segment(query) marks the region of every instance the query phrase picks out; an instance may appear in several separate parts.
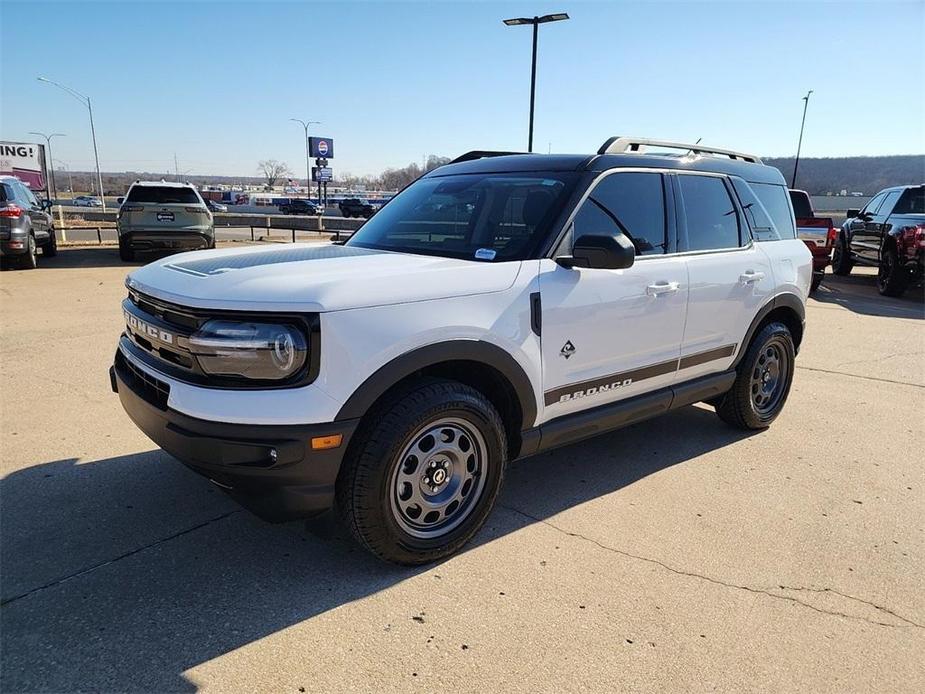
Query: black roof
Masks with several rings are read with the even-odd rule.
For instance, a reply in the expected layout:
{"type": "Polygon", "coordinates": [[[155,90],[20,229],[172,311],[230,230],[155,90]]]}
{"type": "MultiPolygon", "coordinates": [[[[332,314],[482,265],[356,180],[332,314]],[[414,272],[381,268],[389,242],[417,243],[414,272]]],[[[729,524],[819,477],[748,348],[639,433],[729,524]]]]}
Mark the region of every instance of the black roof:
{"type": "Polygon", "coordinates": [[[779,169],[767,165],[709,155],[691,157],[674,155],[629,153],[623,154],[589,155],[585,154],[519,154],[492,156],[444,165],[428,173],[427,177],[457,174],[556,171],[578,171],[601,172],[617,168],[643,167],[719,173],[738,176],[750,182],[786,184],[779,169]]]}

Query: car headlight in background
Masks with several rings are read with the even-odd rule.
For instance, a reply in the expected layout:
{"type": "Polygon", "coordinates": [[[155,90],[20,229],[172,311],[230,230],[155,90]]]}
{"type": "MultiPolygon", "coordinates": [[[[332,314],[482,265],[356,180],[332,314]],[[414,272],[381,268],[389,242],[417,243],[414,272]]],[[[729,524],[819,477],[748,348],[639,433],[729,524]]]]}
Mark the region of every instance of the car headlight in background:
{"type": "Polygon", "coordinates": [[[292,325],[212,319],[208,321],[196,332],[189,337],[189,350],[196,356],[203,371],[211,375],[236,376],[258,380],[283,380],[299,372],[306,363],[308,352],[306,340],[302,332],[292,325]]]}

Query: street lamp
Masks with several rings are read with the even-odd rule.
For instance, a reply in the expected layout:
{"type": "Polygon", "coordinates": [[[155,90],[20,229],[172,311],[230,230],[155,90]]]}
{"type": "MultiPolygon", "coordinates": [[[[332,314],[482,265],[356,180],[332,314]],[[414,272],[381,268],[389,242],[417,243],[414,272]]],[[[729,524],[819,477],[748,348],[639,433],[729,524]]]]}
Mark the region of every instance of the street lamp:
{"type": "Polygon", "coordinates": [[[106,206],[99,163],[98,150],[95,133],[91,102],[90,98],[82,94],[71,88],[43,77],[39,75],[38,80],[58,87],[69,93],[83,103],[88,109],[95,160],[98,183],[98,187],[103,211],[106,212],[106,206]]]}
{"type": "Polygon", "coordinates": [[[321,122],[315,121],[304,121],[295,118],[291,118],[289,120],[299,123],[303,126],[304,132],[304,140],[306,156],[306,191],[307,195],[310,195],[310,188],[311,184],[310,179],[310,159],[308,135],[308,126],[314,124],[321,124],[321,122]]]}
{"type": "Polygon", "coordinates": [[[66,163],[60,160],[52,161],[54,167],[55,163],[63,167],[67,174],[68,178],[68,184],[69,192],[73,194],[73,186],[71,176],[71,171],[66,163]]]}
{"type": "Polygon", "coordinates": [[[809,90],[804,98],[804,109],[802,119],[797,151],[794,166],[791,184],[791,188],[796,188],[796,183],[797,171],[799,162],[802,140],[809,99],[814,90],[809,90]]]}
{"type": "Polygon", "coordinates": [[[508,26],[529,25],[533,26],[532,62],[531,79],[530,104],[528,146],[528,151],[532,152],[533,142],[534,114],[537,48],[538,30],[539,24],[565,20],[569,19],[568,13],[557,13],[541,16],[535,16],[531,18],[522,17],[503,20],[503,23],[508,26]]]}
{"type": "Polygon", "coordinates": [[[30,131],[29,134],[41,136],[41,137],[45,138],[47,147],[47,161],[52,162],[51,171],[51,182],[54,198],[57,199],[58,193],[55,180],[53,160],[51,146],[51,138],[58,136],[66,136],[65,134],[57,133],[53,133],[48,135],[40,132],[30,131]]]}

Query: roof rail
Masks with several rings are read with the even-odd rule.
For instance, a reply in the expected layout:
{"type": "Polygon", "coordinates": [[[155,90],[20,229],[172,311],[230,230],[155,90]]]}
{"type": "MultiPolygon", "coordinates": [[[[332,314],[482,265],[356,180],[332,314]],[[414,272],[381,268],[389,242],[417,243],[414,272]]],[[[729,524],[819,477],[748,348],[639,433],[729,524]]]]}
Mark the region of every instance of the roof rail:
{"type": "Polygon", "coordinates": [[[659,140],[628,137],[611,137],[598,149],[598,154],[643,153],[646,147],[659,147],[671,149],[685,150],[693,154],[712,154],[725,156],[735,160],[741,160],[752,163],[763,164],[762,160],[757,156],[736,151],[703,146],[699,144],[690,144],[659,140]]]}
{"type": "Polygon", "coordinates": [[[452,164],[484,158],[490,157],[525,154],[521,152],[501,151],[492,151],[474,150],[461,155],[450,162],[452,164]]]}

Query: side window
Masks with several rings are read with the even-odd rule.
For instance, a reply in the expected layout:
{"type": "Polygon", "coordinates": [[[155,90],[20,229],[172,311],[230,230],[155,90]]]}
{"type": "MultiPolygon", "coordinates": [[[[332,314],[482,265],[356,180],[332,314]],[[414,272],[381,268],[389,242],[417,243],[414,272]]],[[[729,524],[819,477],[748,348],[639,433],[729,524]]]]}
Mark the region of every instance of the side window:
{"type": "Polygon", "coordinates": [[[577,213],[574,221],[573,238],[578,238],[584,234],[621,232],[631,239],[636,249],[636,255],[660,255],[665,253],[667,248],[665,195],[663,177],[660,173],[628,172],[606,175],[594,188],[577,213]]]}
{"type": "Polygon", "coordinates": [[[750,183],[749,185],[755,193],[771,218],[778,233],[778,239],[796,239],[796,227],[788,190],[784,185],[760,183],[750,183]]]}
{"type": "Polygon", "coordinates": [[[870,200],[867,205],[863,208],[862,213],[871,215],[875,214],[878,208],[883,201],[886,196],[886,193],[880,193],[870,200]]]}
{"type": "Polygon", "coordinates": [[[684,174],[678,176],[686,221],[687,250],[692,251],[727,249],[740,247],[740,239],[738,214],[722,178],[712,176],[690,175],[684,174]]]}
{"type": "Polygon", "coordinates": [[[742,179],[733,176],[731,180],[751,230],[752,236],[756,241],[771,241],[780,240],[781,236],[767,210],[750,186],[742,179]]]}
{"type": "Polygon", "coordinates": [[[893,191],[888,194],[878,210],[877,211],[877,216],[886,216],[890,214],[896,202],[899,198],[902,192],[903,191],[893,191]]]}
{"type": "Polygon", "coordinates": [[[18,181],[17,185],[19,189],[19,197],[26,205],[34,206],[38,204],[36,199],[30,189],[24,184],[18,181]]]}

